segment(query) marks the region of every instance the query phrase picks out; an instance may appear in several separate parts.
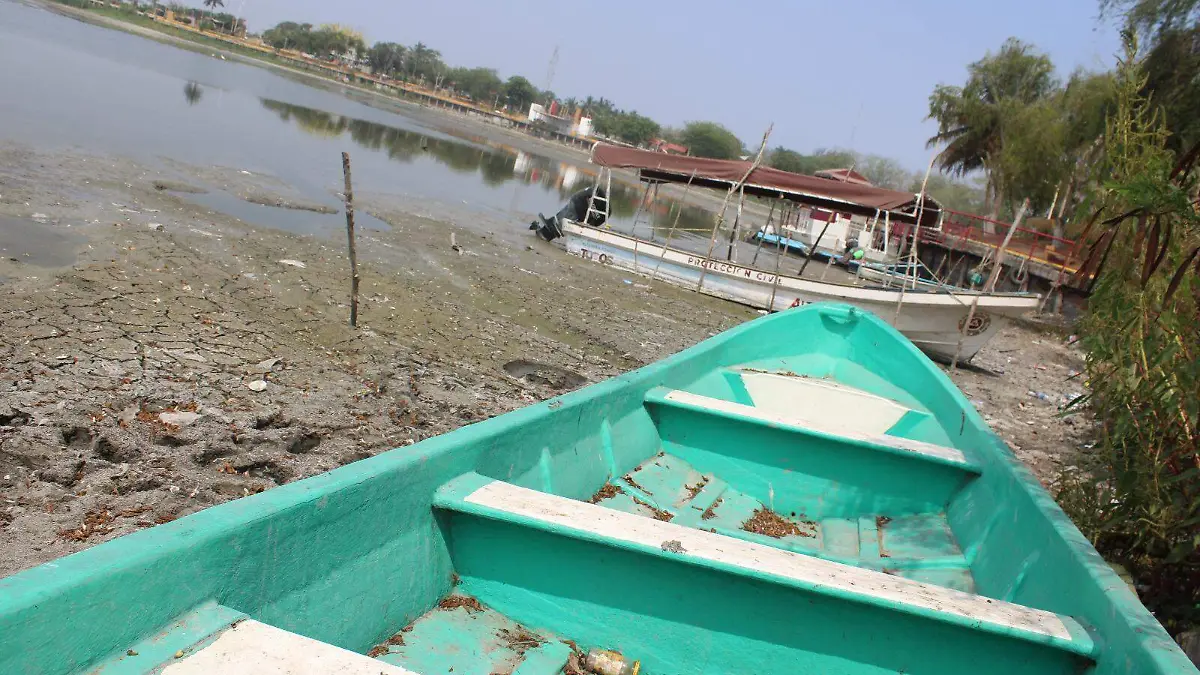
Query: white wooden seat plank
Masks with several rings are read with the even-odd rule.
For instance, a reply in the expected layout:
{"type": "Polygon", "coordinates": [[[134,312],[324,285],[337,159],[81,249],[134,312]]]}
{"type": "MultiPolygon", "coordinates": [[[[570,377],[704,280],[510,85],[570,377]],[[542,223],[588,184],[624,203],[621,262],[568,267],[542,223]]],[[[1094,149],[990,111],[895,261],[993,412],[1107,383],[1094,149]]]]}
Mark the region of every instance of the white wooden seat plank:
{"type": "Polygon", "coordinates": [[[768,412],[783,414],[800,414],[809,419],[818,419],[836,427],[851,427],[868,432],[883,434],[903,418],[912,409],[895,401],[827,379],[742,369],[738,374],[755,408],[768,412]]]}
{"type": "Polygon", "coordinates": [[[929,616],[956,617],[955,622],[975,627],[986,626],[1001,634],[1030,637],[1037,641],[1052,642],[1078,653],[1089,653],[1092,647],[1089,639],[1074,637],[1061,617],[1053,613],[873,571],[619,511],[498,481],[485,483],[462,499],[465,504],[553,526],[553,530],[586,533],[603,541],[637,545],[657,551],[672,551],[681,558],[717,563],[761,575],[789,580],[817,592],[929,616]]]}
{"type": "Polygon", "coordinates": [[[244,620],[220,634],[216,640],[193,653],[172,663],[162,670],[162,675],[327,675],[418,675],[403,668],[253,620],[244,620]]]}
{"type": "Polygon", "coordinates": [[[774,425],[818,432],[824,434],[885,447],[935,459],[974,471],[974,467],[961,450],[954,448],[879,433],[865,432],[855,428],[827,422],[817,422],[795,413],[766,410],[757,407],[691,393],[679,390],[652,390],[661,394],[662,400],[680,407],[716,412],[774,425]]]}

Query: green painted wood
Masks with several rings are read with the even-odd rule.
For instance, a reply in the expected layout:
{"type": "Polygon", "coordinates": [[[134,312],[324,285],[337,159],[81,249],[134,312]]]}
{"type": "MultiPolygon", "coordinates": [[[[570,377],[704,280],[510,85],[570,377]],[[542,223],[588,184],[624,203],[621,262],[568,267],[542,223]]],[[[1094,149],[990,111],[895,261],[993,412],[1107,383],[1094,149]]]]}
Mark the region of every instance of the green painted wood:
{"type": "Polygon", "coordinates": [[[891,607],[845,602],[840,598],[741,574],[715,566],[692,566],[662,551],[634,550],[514,522],[506,522],[463,512],[453,517],[453,544],[465,591],[487,598],[492,607],[528,625],[551,624],[586,648],[602,648],[618,645],[628,657],[641,660],[646,673],[711,674],[738,672],[768,674],[806,672],[835,673],[974,673],[1075,673],[1084,665],[1079,656],[1055,647],[894,611],[891,607]]]}
{"type": "Polygon", "coordinates": [[[866,442],[851,440],[814,430],[774,424],[734,414],[716,413],[666,400],[666,388],[658,388],[647,394],[647,403],[658,426],[665,451],[685,461],[698,471],[715,475],[779,513],[802,513],[813,519],[885,514],[905,514],[943,511],[954,494],[974,475],[974,468],[866,442]]]}
{"type": "Polygon", "coordinates": [[[555,638],[530,632],[506,616],[487,606],[478,611],[464,607],[444,608],[438,607],[429,611],[401,634],[402,644],[388,646],[388,652],[377,657],[381,661],[424,675],[451,673],[455,675],[492,675],[496,673],[527,673],[531,675],[554,675],[565,662],[570,651],[555,638]],[[543,641],[542,646],[560,644],[566,652],[551,648],[540,652],[537,647],[526,645],[515,638],[527,633],[543,641]],[[552,661],[561,654],[561,659],[555,668],[552,661]]]}
{"type": "MultiPolygon", "coordinates": [[[[913,620],[953,625],[1009,641],[1025,642],[1065,652],[1077,657],[1092,655],[1095,644],[1085,630],[1069,618],[1062,618],[1071,635],[1070,639],[1032,633],[1021,628],[988,623],[914,604],[902,604],[855,589],[844,589],[832,584],[787,578],[752,568],[681,555],[665,546],[642,545],[613,539],[595,531],[549,523],[506,510],[482,505],[469,500],[471,494],[493,481],[486,477],[472,473],[458,477],[439,489],[434,504],[451,513],[450,531],[459,573],[465,577],[476,573],[494,577],[508,564],[523,571],[532,568],[576,567],[580,562],[565,553],[544,561],[532,559],[524,546],[548,537],[556,539],[566,552],[580,542],[601,547],[588,546],[586,556],[597,559],[609,559],[618,551],[664,560],[685,568],[670,573],[679,577],[709,569],[729,577],[769,582],[782,592],[785,587],[827,600],[841,608],[827,615],[825,620],[849,630],[853,620],[831,619],[855,612],[863,606],[891,615],[897,626],[913,620]],[[487,571],[473,569],[472,564],[490,566],[487,571]],[[478,560],[467,556],[468,550],[481,556],[478,560]],[[483,552],[492,549],[494,556],[483,552]]],[[[558,594],[571,594],[579,591],[568,583],[555,581],[560,573],[546,571],[545,583],[556,588],[558,594]]],[[[530,589],[504,589],[490,586],[484,596],[490,605],[506,592],[525,593],[530,589]]],[[[501,603],[500,610],[515,617],[526,616],[520,609],[501,603]]],[[[643,583],[652,584],[662,582],[649,573],[643,583]]],[[[811,604],[819,602],[810,596],[804,601],[811,604]]],[[[633,564],[652,565],[652,560],[633,564]]],[[[736,582],[726,580],[714,586],[736,582]]],[[[532,617],[517,620],[535,621],[532,617]]],[[[566,634],[579,635],[569,629],[566,634]]]]}
{"type": "Polygon", "coordinates": [[[90,675],[141,675],[176,660],[178,654],[185,656],[194,653],[208,644],[222,632],[246,618],[245,614],[209,601],[186,613],[157,632],[134,644],[125,652],[119,654],[96,668],[90,675]]]}
{"type": "Polygon", "coordinates": [[[558,641],[549,641],[538,647],[525,652],[524,659],[511,675],[557,675],[562,672],[572,651],[565,643],[558,641]]]}
{"type": "MultiPolygon", "coordinates": [[[[570,394],[323,474],[179,519],[0,580],[0,674],[35,675],[86,672],[112,661],[208,602],[285,629],[362,653],[428,611],[450,590],[455,570],[464,577],[463,587],[512,619],[599,647],[622,646],[646,653],[647,672],[707,672],[698,663],[717,664],[728,672],[1078,672],[1083,665],[1064,651],[918,617],[898,621],[893,611],[825,598],[810,604],[811,591],[709,568],[686,567],[669,558],[431,508],[437,487],[470,472],[585,501],[608,480],[625,474],[664,448],[706,474],[716,471],[681,449],[725,462],[732,454],[774,476],[749,492],[778,507],[792,502],[811,517],[848,518],[880,513],[907,515],[884,504],[899,498],[909,514],[944,512],[980,593],[1075,618],[1095,636],[1094,675],[1197,673],[1173,642],[942,372],[880,319],[846,306],[815,305],[751,321],[661,362],[570,394]],[[643,400],[655,386],[738,400],[724,372],[745,366],[826,377],[900,402],[931,417],[896,432],[911,438],[960,448],[979,467],[980,475],[957,488],[900,465],[890,486],[874,471],[869,482],[832,462],[844,446],[826,445],[819,475],[834,492],[818,491],[810,473],[798,480],[780,458],[796,436],[775,428],[731,436],[728,425],[705,421],[730,444],[761,444],[761,448],[719,447],[705,440],[699,425],[659,424],[643,400]]],[[[913,569],[896,574],[946,575],[953,571],[913,569]]]]}

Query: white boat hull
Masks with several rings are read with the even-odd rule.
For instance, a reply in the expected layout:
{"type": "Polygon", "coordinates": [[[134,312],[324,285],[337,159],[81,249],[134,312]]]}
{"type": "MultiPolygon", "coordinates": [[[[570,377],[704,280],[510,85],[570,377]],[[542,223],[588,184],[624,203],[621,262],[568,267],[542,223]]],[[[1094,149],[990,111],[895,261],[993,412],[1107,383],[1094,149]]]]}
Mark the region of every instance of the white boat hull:
{"type": "Polygon", "coordinates": [[[708,260],[702,255],[666,247],[615,232],[582,226],[569,221],[562,223],[566,247],[571,254],[703,293],[758,308],[777,311],[817,302],[843,302],[870,311],[892,325],[926,353],[945,360],[969,361],[1008,321],[1036,308],[1040,297],[1027,294],[998,294],[984,295],[972,292],[931,292],[861,287],[809,280],[717,260],[708,260]],[[977,305],[969,326],[964,325],[977,298],[977,305]]]}

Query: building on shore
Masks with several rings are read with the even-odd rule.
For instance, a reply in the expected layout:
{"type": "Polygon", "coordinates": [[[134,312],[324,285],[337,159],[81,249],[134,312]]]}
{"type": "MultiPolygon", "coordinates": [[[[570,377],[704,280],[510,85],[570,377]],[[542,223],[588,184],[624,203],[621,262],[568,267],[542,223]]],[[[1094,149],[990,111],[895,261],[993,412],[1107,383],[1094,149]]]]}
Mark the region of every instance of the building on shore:
{"type": "Polygon", "coordinates": [[[568,117],[560,114],[561,110],[557,101],[553,101],[548,108],[538,103],[531,104],[528,117],[530,122],[541,122],[557,133],[572,136],[587,138],[593,135],[592,119],[582,115],[582,111],[578,110],[572,116],[568,117]]]}

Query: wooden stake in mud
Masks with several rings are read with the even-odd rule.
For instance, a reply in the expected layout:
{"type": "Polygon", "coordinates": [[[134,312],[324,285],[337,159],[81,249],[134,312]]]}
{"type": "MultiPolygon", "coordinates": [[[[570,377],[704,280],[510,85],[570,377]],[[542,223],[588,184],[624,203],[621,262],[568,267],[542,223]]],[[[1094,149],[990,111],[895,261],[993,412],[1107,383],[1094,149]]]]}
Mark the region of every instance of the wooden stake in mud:
{"type": "Polygon", "coordinates": [[[1001,270],[1005,251],[1012,237],[1014,231],[1019,227],[1029,205],[1029,200],[1025,198],[1014,221],[1011,225],[997,251],[995,265],[989,278],[981,292],[976,294],[965,318],[960,328],[960,335],[954,356],[951,362],[951,371],[957,370],[959,359],[967,331],[975,316],[980,296],[988,295],[993,292],[1001,270]]]}
{"type": "Polygon", "coordinates": [[[351,282],[350,307],[350,326],[357,327],[358,297],[360,280],[357,268],[353,198],[351,177],[350,158],[348,152],[342,152],[342,161],[344,176],[344,195],[348,242],[349,257],[352,275],[351,282]]]}

